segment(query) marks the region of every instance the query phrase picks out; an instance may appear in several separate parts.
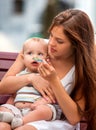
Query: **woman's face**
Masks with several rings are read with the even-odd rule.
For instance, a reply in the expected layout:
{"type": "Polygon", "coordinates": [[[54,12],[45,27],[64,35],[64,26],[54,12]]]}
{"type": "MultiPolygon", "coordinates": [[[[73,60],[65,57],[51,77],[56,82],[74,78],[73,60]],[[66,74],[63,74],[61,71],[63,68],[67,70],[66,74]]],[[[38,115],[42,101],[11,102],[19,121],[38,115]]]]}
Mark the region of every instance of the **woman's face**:
{"type": "Polygon", "coordinates": [[[49,39],[48,51],[50,58],[54,58],[59,59],[57,58],[61,59],[62,58],[64,60],[70,58],[74,57],[73,56],[73,47],[71,43],[67,37],[68,36],[64,35],[63,28],[62,26],[55,26],[51,31],[49,39]]]}

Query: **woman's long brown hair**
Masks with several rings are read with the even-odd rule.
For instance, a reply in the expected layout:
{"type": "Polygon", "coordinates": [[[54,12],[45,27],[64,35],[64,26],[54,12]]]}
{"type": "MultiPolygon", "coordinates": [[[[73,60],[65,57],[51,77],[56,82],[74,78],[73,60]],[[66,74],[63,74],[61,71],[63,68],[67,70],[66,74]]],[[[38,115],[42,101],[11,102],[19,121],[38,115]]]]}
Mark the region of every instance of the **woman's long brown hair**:
{"type": "Polygon", "coordinates": [[[74,48],[75,62],[75,69],[76,67],[75,74],[75,86],[73,91],[71,95],[74,100],[76,101],[78,108],[79,113],[85,117],[88,125],[87,130],[96,130],[96,62],[95,53],[94,49],[96,45],[95,46],[94,36],[94,32],[92,24],[87,14],[84,12],[80,10],[72,9],[70,9],[62,12],[54,18],[52,23],[49,29],[49,33],[51,31],[54,26],[63,26],[64,28],[64,34],[68,37],[74,48]],[[79,106],[78,104],[78,100],[80,100],[83,96],[85,99],[85,111],[82,111],[79,106]],[[81,94],[79,98],[77,100],[76,96],[80,90],[81,94]]]}

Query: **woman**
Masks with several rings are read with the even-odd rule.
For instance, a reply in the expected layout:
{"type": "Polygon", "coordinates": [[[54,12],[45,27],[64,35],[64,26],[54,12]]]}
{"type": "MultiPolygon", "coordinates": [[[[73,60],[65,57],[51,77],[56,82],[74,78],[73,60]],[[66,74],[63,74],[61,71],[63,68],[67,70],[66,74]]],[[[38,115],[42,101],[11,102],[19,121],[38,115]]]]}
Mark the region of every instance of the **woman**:
{"type": "MultiPolygon", "coordinates": [[[[52,90],[58,103],[62,110],[61,119],[65,119],[65,120],[49,122],[42,121],[32,122],[29,124],[23,126],[16,129],[14,130],[26,130],[24,129],[33,130],[40,130],[44,129],[49,130],[55,129],[74,130],[77,123],[84,117],[87,119],[88,123],[88,130],[95,130],[96,128],[96,121],[95,123],[96,117],[95,118],[96,112],[96,73],[95,66],[94,41],[94,33],[92,25],[88,16],[82,11],[74,9],[69,9],[59,14],[54,18],[49,30],[50,34],[49,42],[48,47],[48,51],[50,63],[49,64],[45,62],[40,65],[39,70],[40,75],[49,83],[52,90]],[[75,77],[74,75],[75,72],[75,77]]],[[[14,64],[6,75],[4,79],[2,80],[0,90],[1,93],[13,93],[23,86],[27,84],[32,82],[33,86],[38,86],[34,80],[38,80],[34,75],[26,76],[27,77],[22,77],[18,80],[14,75],[20,71],[24,67],[21,61],[20,54],[19,56],[14,64]],[[11,87],[10,90],[5,90],[11,85],[16,87],[11,87]],[[12,82],[12,83],[8,82],[11,78],[12,82]],[[15,66],[16,70],[12,71],[15,66]]],[[[36,87],[41,93],[44,97],[46,92],[50,97],[53,101],[55,99],[54,98],[48,90],[48,87],[44,88],[40,88],[36,87]]],[[[7,130],[11,130],[10,126],[8,124],[4,124],[7,130]]],[[[4,123],[0,123],[0,129],[5,130],[3,124],[4,123]]],[[[38,81],[39,85],[40,87],[40,82],[38,81]]]]}

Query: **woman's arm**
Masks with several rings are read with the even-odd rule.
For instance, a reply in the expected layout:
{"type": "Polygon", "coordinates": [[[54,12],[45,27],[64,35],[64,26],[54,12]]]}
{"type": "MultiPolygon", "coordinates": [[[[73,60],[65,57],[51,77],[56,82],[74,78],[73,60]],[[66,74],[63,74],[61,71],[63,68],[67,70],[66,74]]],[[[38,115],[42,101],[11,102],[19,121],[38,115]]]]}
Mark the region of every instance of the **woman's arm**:
{"type": "Polygon", "coordinates": [[[8,71],[3,78],[3,79],[11,75],[12,76],[14,76],[18,73],[25,68],[23,61],[22,54],[22,52],[20,52],[17,57],[15,61],[8,71]]]}
{"type": "MultiPolygon", "coordinates": [[[[79,112],[78,111],[77,103],[70,97],[62,85],[59,78],[56,73],[55,69],[50,65],[46,63],[42,63],[40,67],[39,68],[39,72],[43,78],[45,78],[48,82],[49,80],[52,89],[54,93],[58,103],[60,106],[64,114],[69,122],[73,125],[80,121],[81,120],[81,116],[79,112]]],[[[84,98],[81,98],[78,102],[79,107],[80,105],[81,110],[84,110],[85,105],[84,98]]],[[[78,97],[79,95],[81,93],[78,93],[78,97]]]]}
{"type": "Polygon", "coordinates": [[[22,52],[17,56],[16,60],[5,75],[2,80],[0,84],[0,93],[3,94],[3,93],[6,94],[7,92],[7,94],[16,92],[16,90],[18,90],[20,86],[21,86],[25,83],[21,82],[24,80],[24,81],[27,85],[28,80],[27,82],[28,79],[26,77],[18,78],[17,79],[16,74],[20,72],[20,71],[24,69],[23,59],[22,58],[21,54],[22,52]],[[22,85],[19,83],[24,83],[22,85]]]}

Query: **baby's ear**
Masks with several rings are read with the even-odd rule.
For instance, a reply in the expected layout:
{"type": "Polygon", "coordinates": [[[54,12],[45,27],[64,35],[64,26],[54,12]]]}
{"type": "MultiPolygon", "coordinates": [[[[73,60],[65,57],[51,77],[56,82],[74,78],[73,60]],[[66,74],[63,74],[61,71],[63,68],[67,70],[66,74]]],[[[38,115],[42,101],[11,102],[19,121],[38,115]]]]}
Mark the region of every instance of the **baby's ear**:
{"type": "Polygon", "coordinates": [[[21,56],[23,60],[24,58],[24,54],[22,52],[21,56]]]}

